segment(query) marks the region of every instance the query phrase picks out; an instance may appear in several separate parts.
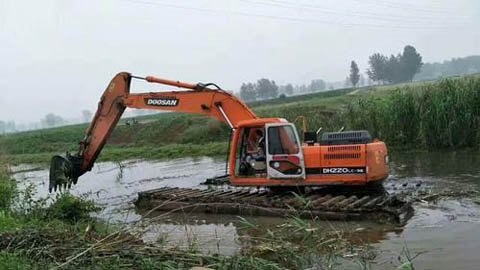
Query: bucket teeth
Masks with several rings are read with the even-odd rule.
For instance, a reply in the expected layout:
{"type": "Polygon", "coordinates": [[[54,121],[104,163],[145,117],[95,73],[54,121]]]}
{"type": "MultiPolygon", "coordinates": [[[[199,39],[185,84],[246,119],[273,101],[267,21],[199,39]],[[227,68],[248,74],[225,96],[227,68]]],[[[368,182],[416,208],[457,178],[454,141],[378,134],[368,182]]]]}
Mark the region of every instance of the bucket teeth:
{"type": "Polygon", "coordinates": [[[72,156],[67,153],[65,156],[61,155],[57,155],[52,158],[50,167],[49,178],[49,192],[55,191],[60,190],[58,191],[69,189],[71,188],[72,184],[76,184],[78,180],[78,172],[80,171],[78,167],[78,162],[75,162],[75,156],[72,156]]]}

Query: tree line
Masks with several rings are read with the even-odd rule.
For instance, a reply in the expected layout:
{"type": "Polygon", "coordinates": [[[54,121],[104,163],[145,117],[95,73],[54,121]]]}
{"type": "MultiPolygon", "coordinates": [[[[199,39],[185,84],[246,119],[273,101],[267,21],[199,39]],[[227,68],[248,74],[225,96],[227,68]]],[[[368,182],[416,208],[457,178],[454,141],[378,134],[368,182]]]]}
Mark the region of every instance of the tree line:
{"type": "Polygon", "coordinates": [[[278,87],[274,80],[270,80],[266,78],[262,78],[255,83],[243,83],[240,89],[240,95],[243,101],[254,101],[258,99],[262,99],[275,98],[278,96],[278,87]]]}
{"type": "Polygon", "coordinates": [[[262,78],[252,83],[243,83],[240,88],[240,98],[244,101],[248,102],[252,101],[282,97],[289,96],[295,94],[311,93],[326,90],[327,86],[326,81],[319,79],[310,81],[310,84],[294,85],[290,83],[283,85],[277,85],[275,81],[266,78],[262,78]]]}
{"type": "Polygon", "coordinates": [[[56,127],[69,124],[78,123],[79,121],[85,123],[90,122],[93,116],[92,112],[88,110],[83,110],[81,113],[81,118],[78,120],[67,120],[60,116],[53,113],[49,113],[44,116],[39,122],[35,122],[26,124],[22,123],[18,124],[14,121],[0,121],[0,135],[2,134],[11,133],[29,130],[33,130],[45,128],[56,127]]]}
{"type": "MultiPolygon", "coordinates": [[[[365,73],[368,75],[368,82],[360,72],[360,68],[355,61],[351,61],[350,66],[350,72],[345,81],[342,87],[353,87],[369,85],[374,83],[385,84],[407,82],[412,81],[414,77],[420,70],[423,64],[422,57],[412,45],[406,45],[402,52],[395,55],[386,56],[380,53],[374,53],[369,58],[369,66],[365,73]]],[[[304,84],[295,86],[290,83],[283,85],[279,85],[273,80],[262,78],[254,82],[243,83],[240,88],[240,98],[247,102],[266,99],[280,98],[291,95],[298,94],[303,94],[324,91],[327,89],[327,83],[320,79],[311,81],[308,85],[304,84]]],[[[333,90],[336,83],[329,83],[328,90],[333,90]]]]}
{"type": "MultiPolygon", "coordinates": [[[[366,71],[369,81],[375,82],[383,84],[388,83],[395,83],[410,82],[413,80],[432,80],[446,77],[476,74],[480,74],[480,56],[476,55],[459,58],[455,58],[441,62],[427,63],[422,63],[422,57],[413,46],[408,45],[404,47],[403,53],[388,56],[377,53],[372,54],[369,58],[369,67],[366,71]]],[[[355,61],[352,61],[350,65],[350,72],[346,79],[344,87],[356,87],[358,82],[359,85],[366,85],[362,82],[363,76],[359,72],[359,68],[355,61]]],[[[366,86],[372,84],[367,81],[366,86]]]]}
{"type": "Polygon", "coordinates": [[[0,134],[2,134],[11,132],[15,132],[16,130],[16,123],[13,121],[3,122],[5,121],[0,121],[0,134]]]}
{"type": "Polygon", "coordinates": [[[430,80],[445,77],[461,75],[470,74],[475,74],[480,73],[480,56],[468,56],[461,58],[454,58],[450,60],[443,61],[442,63],[437,62],[431,63],[425,63],[422,67],[420,72],[415,75],[415,80],[430,80]]]}
{"type": "Polygon", "coordinates": [[[404,48],[402,53],[395,55],[386,56],[379,53],[375,53],[369,57],[369,67],[366,72],[368,76],[371,80],[382,84],[391,83],[411,82],[416,74],[419,72],[423,64],[422,57],[413,46],[407,45],[404,48]]]}

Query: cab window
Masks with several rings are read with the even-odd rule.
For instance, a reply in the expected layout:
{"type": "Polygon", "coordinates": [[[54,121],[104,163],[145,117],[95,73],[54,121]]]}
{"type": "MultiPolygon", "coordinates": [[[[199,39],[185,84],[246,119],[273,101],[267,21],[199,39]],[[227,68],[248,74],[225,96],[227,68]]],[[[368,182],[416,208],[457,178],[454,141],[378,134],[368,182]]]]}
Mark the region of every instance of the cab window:
{"type": "Polygon", "coordinates": [[[294,130],[291,126],[274,126],[268,128],[268,153],[271,155],[284,155],[299,154],[299,149],[298,142],[296,138],[294,130]]]}

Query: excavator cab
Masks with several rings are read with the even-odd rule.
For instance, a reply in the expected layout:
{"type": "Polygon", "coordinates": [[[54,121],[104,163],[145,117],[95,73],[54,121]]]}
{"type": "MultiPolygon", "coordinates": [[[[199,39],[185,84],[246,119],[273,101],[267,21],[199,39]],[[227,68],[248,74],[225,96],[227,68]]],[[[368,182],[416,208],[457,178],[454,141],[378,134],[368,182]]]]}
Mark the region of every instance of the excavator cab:
{"type": "Polygon", "coordinates": [[[266,174],[266,159],[265,136],[264,138],[265,130],[265,126],[254,126],[250,127],[238,128],[235,133],[239,134],[238,138],[237,153],[235,157],[236,162],[235,167],[236,174],[240,177],[252,177],[257,176],[264,177],[266,174]]]}
{"type": "Polygon", "coordinates": [[[267,172],[268,178],[305,178],[305,167],[303,157],[303,153],[298,134],[293,124],[289,123],[272,123],[266,125],[267,134],[266,138],[267,146],[267,153],[266,157],[267,165],[267,172]]]}
{"type": "Polygon", "coordinates": [[[252,125],[240,126],[236,131],[235,155],[235,175],[239,178],[284,179],[301,178],[305,179],[305,168],[303,156],[303,152],[297,132],[294,125],[290,123],[281,121],[270,123],[264,123],[260,120],[252,125]]]}

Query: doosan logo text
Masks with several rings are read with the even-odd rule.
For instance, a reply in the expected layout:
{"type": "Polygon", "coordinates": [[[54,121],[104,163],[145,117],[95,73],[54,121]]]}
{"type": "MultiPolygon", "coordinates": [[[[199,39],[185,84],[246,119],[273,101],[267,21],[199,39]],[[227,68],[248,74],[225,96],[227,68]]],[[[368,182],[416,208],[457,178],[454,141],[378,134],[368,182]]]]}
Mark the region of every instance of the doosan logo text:
{"type": "Polygon", "coordinates": [[[162,106],[173,107],[178,105],[179,101],[178,99],[174,98],[148,98],[144,100],[147,105],[156,106],[162,106]]]}

